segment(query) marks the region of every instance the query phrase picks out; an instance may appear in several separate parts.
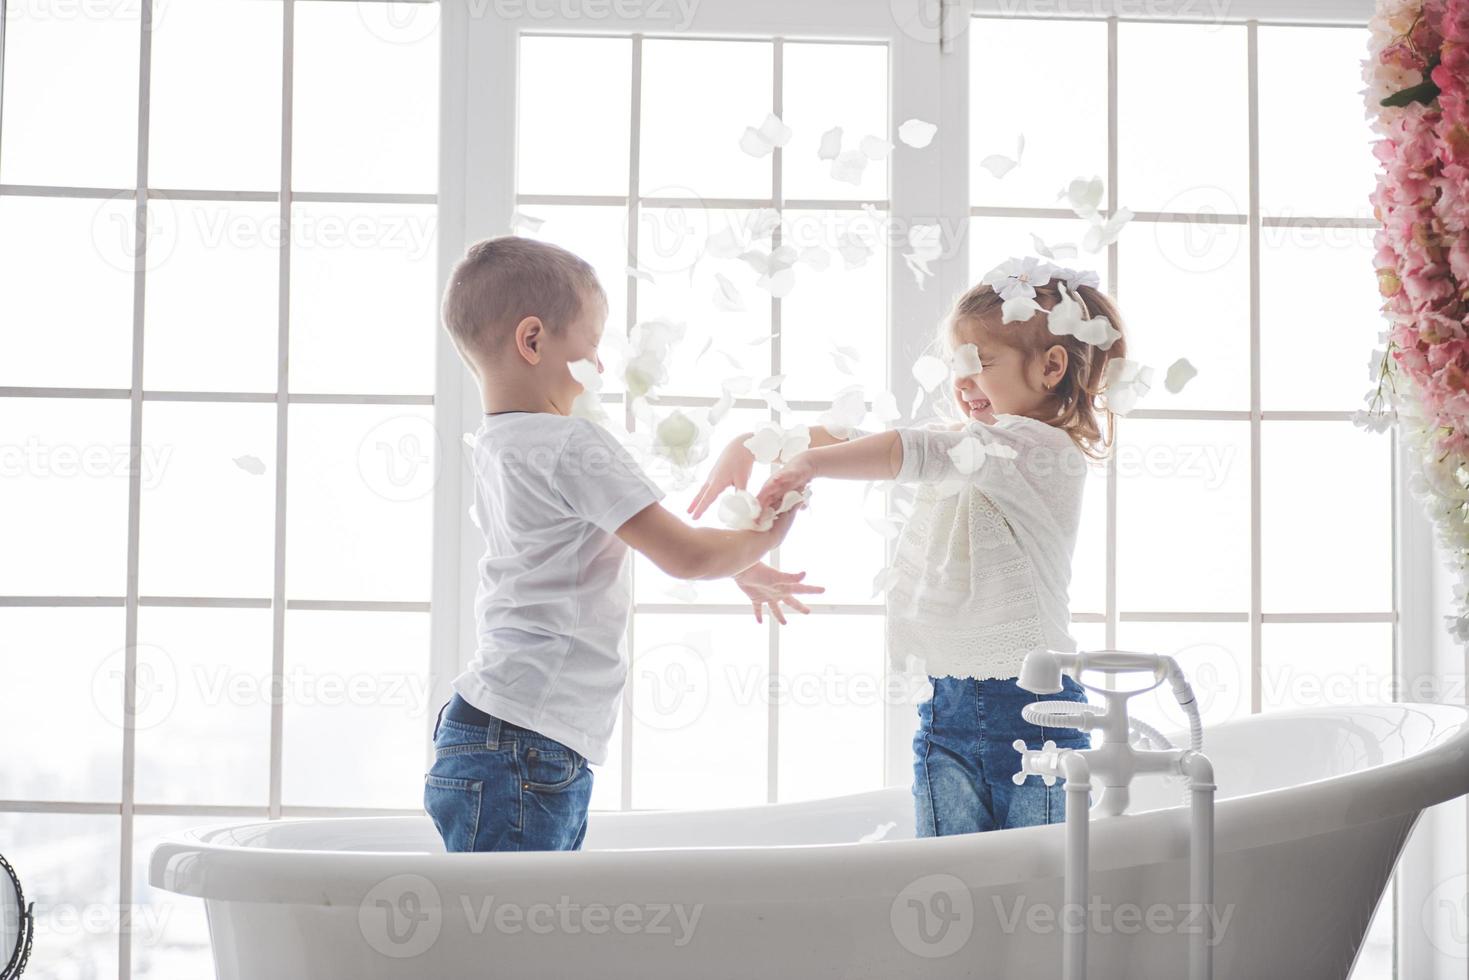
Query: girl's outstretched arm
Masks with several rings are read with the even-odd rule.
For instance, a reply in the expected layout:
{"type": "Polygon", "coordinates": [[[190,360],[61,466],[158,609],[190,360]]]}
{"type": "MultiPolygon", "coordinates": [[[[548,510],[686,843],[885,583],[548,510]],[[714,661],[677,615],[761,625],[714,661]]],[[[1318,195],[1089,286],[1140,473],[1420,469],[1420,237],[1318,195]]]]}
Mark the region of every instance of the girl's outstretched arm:
{"type": "Polygon", "coordinates": [[[768,480],[757,496],[761,504],[768,507],[778,507],[787,492],[802,489],[815,477],[862,480],[889,480],[895,478],[902,466],[903,448],[898,431],[891,430],[808,450],[796,455],[768,480]]]}

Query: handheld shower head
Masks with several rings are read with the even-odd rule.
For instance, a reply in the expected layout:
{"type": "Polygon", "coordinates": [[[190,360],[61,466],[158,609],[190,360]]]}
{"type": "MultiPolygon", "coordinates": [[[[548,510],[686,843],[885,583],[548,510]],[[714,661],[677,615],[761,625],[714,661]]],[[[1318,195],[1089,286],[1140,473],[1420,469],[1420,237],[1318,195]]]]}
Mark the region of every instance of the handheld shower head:
{"type": "Polygon", "coordinates": [[[1061,676],[1062,666],[1056,654],[1048,650],[1033,650],[1024,659],[1017,682],[1018,686],[1027,691],[1037,694],[1055,694],[1062,690],[1061,676]]]}

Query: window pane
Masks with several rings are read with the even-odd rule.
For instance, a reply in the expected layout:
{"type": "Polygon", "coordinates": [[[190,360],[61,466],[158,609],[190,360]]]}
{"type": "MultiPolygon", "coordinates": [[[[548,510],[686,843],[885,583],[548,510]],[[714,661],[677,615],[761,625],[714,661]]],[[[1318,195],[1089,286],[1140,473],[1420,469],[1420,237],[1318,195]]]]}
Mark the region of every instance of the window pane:
{"type": "Polygon", "coordinates": [[[695,808],[759,804],[767,800],[768,664],[767,628],[743,616],[647,615],[637,617],[634,651],[628,682],[633,688],[633,807],[638,808],[695,808]]]}
{"type": "MultiPolygon", "coordinates": [[[[780,345],[781,372],[788,378],[781,390],[788,399],[830,400],[845,387],[861,384],[869,401],[889,388],[887,357],[888,299],[886,250],[879,246],[863,265],[848,269],[839,249],[844,234],[858,233],[880,243],[890,218],[885,212],[877,212],[877,220],[865,211],[785,212],[781,241],[799,250],[815,247],[823,250],[829,263],[824,270],[801,263],[796,268],[796,285],[782,302],[780,345]]],[[[748,294],[764,298],[766,292],[756,287],[748,294]]]]}
{"type": "Polygon", "coordinates": [[[415,808],[422,806],[423,777],[430,743],[425,689],[428,665],[429,617],[423,613],[290,610],[286,617],[286,667],[284,677],[283,801],[289,805],[348,806],[415,808]]]}
{"type": "Polygon", "coordinates": [[[1364,432],[1347,422],[1269,422],[1264,423],[1261,436],[1263,603],[1265,612],[1387,611],[1392,609],[1392,488],[1389,438],[1364,432]]]}
{"type": "Polygon", "coordinates": [[[419,3],[341,3],[330,0],[303,0],[295,4],[293,146],[293,186],[295,190],[345,192],[434,193],[437,186],[439,5],[419,3]]]}
{"type": "Polygon", "coordinates": [[[280,184],[282,4],[277,0],[172,0],[155,6],[151,52],[149,185],[155,187],[236,190],[277,190],[280,184]]]}
{"type": "MultiPolygon", "coordinates": [[[[128,527],[129,409],[127,400],[43,399],[6,398],[0,403],[6,442],[0,445],[0,537],[8,554],[26,556],[24,561],[0,561],[0,595],[123,595],[126,588],[126,550],[128,527]]],[[[145,484],[159,475],[157,458],[142,458],[142,479],[145,484]]]]}
{"type": "Polygon", "coordinates": [[[165,840],[211,822],[208,818],[135,816],[132,879],[133,888],[132,977],[136,980],[174,980],[215,975],[204,903],[202,899],[157,889],[148,884],[148,870],[153,849],[165,840]]]}
{"type": "MultiPolygon", "coordinates": [[[[115,801],[119,799],[123,716],[124,610],[116,608],[0,607],[0,661],[4,661],[6,682],[0,689],[0,735],[11,747],[35,746],[38,733],[46,733],[44,751],[14,751],[0,782],[0,798],[78,801],[115,801]],[[55,724],[59,692],[67,692],[72,708],[64,725],[55,724]]],[[[0,840],[0,851],[16,862],[19,858],[0,840]]]]}
{"type": "Polygon", "coordinates": [[[142,595],[270,597],[273,585],[275,498],[275,441],[276,409],[274,405],[147,402],[144,407],[143,449],[146,456],[156,461],[157,476],[142,485],[140,524],[139,579],[142,595]]]}
{"type": "MultiPolygon", "coordinates": [[[[135,240],[134,203],[131,195],[113,200],[0,197],[0,347],[0,385],[129,388],[131,372],[135,240]]],[[[5,142],[10,142],[10,122],[7,118],[5,142]]]]}
{"type": "Polygon", "coordinates": [[[1134,210],[1191,212],[1209,209],[1225,213],[1245,213],[1248,199],[1248,67],[1245,26],[1122,22],[1118,27],[1118,55],[1119,203],[1134,210]],[[1180,80],[1206,80],[1208,84],[1180,84],[1180,80]]]}
{"type": "Polygon", "coordinates": [[[1289,98],[1265,97],[1259,103],[1261,209],[1268,215],[1371,217],[1370,195],[1379,166],[1371,154],[1372,132],[1364,116],[1361,89],[1361,63],[1368,46],[1367,32],[1359,28],[1262,26],[1258,28],[1259,90],[1263,93],[1289,93],[1289,98]],[[1333,160],[1331,167],[1303,168],[1301,161],[1309,159],[1333,160]]]}
{"type": "Polygon", "coordinates": [[[244,202],[223,203],[154,199],[149,202],[150,220],[156,220],[159,234],[151,245],[145,304],[144,387],[153,390],[273,392],[277,387],[278,286],[280,218],[277,204],[244,202]],[[220,357],[221,338],[228,338],[228,356],[220,357]]]}
{"type": "MultiPolygon", "coordinates": [[[[639,226],[639,267],[656,272],[656,285],[638,280],[638,320],[666,319],[687,324],[684,340],[675,348],[669,361],[669,380],[665,394],[718,397],[722,382],[733,375],[748,375],[756,382],[772,374],[770,358],[771,312],[770,293],[756,285],[758,274],[743,260],[715,258],[705,252],[710,235],[733,229],[739,234],[751,226],[751,212],[644,207],[639,226]],[[723,276],[739,292],[739,309],[716,309],[713,299],[721,287],[716,275],[723,276]]],[[[753,243],[758,250],[769,252],[770,240],[753,243]]]]}
{"type": "Polygon", "coordinates": [[[984,18],[971,21],[970,116],[971,200],[978,205],[1057,207],[1057,191],[1077,177],[1107,176],[1107,29],[1104,22],[984,18]],[[1024,135],[1025,147],[1019,165],[999,179],[979,164],[987,157],[997,155],[1015,159],[1018,138],[1024,135]],[[1017,86],[1023,86],[1023,96],[1017,97],[1017,86]]]}
{"type": "Polygon", "coordinates": [[[590,194],[623,196],[627,195],[631,107],[631,40],[623,38],[524,37],[520,40],[517,190],[523,194],[590,194]],[[586,85],[584,79],[598,79],[596,85],[586,85]]]}
{"type": "Polygon", "coordinates": [[[1072,576],[1069,592],[1070,612],[1104,613],[1106,608],[1107,473],[1106,464],[1095,464],[1088,467],[1083,497],[1083,506],[1078,538],[1072,561],[1072,576]]]}
{"type": "Polygon", "coordinates": [[[0,183],[120,188],[137,186],[137,126],[140,36],[139,3],[75,4],[43,0],[9,0],[7,5],[3,89],[4,152],[0,159],[0,183]]]}
{"type": "Polygon", "coordinates": [[[1369,353],[1379,345],[1378,334],[1386,329],[1374,267],[1373,232],[1369,229],[1318,227],[1301,228],[1262,228],[1261,291],[1261,369],[1262,405],[1265,409],[1351,410],[1363,407],[1363,396],[1376,385],[1369,378],[1369,353]],[[1330,282],[1331,288],[1312,288],[1330,282]]]}
{"type": "Polygon", "coordinates": [[[522,234],[566,248],[593,265],[606,296],[608,309],[601,350],[608,369],[604,376],[604,393],[620,392],[625,388],[620,371],[612,369],[620,362],[608,354],[618,349],[618,341],[626,336],[628,274],[627,214],[626,207],[529,205],[524,209],[525,213],[545,222],[534,230],[525,230],[522,234]]]}
{"type": "Polygon", "coordinates": [[[290,349],[290,387],[293,392],[428,394],[434,390],[434,348],[439,328],[437,306],[440,286],[436,264],[436,214],[433,206],[359,204],[295,205],[292,210],[292,255],[290,349]]]}
{"type": "Polygon", "coordinates": [[[1249,426],[1243,422],[1124,419],[1118,426],[1118,604],[1122,611],[1246,611],[1250,603],[1250,533],[1249,426]]]}
{"type": "Polygon", "coordinates": [[[882,618],[878,616],[815,614],[795,620],[780,630],[778,798],[783,802],[826,797],[879,789],[884,785],[884,728],[887,693],[882,618]]]}
{"type": "MultiPolygon", "coordinates": [[[[1250,633],[1248,623],[1123,623],[1118,626],[1118,644],[1120,649],[1170,655],[1177,659],[1195,693],[1204,726],[1216,724],[1250,714],[1250,633]]],[[[1155,690],[1131,700],[1131,714],[1165,732],[1187,731],[1187,717],[1178,706],[1170,685],[1165,683],[1155,690]]],[[[1135,677],[1119,681],[1118,688],[1125,688],[1137,682],[1135,677]]]]}
{"type": "Polygon", "coordinates": [[[33,903],[36,919],[29,978],[32,968],[42,980],[68,980],[72,978],[102,978],[117,975],[120,915],[119,867],[120,816],[41,813],[0,813],[0,851],[15,868],[24,887],[26,902],[33,903]]]}
{"type": "Polygon", "coordinates": [[[148,803],[264,805],[268,802],[272,651],[272,612],[268,609],[236,609],[145,607],[139,611],[140,708],[137,725],[135,799],[148,803]],[[159,698],[156,708],[142,699],[159,698]]]}
{"type": "Polygon", "coordinates": [[[1213,223],[1139,222],[1125,229],[1119,241],[1119,308],[1126,328],[1127,356],[1154,367],[1155,377],[1152,391],[1140,404],[1146,409],[1203,409],[1248,410],[1250,398],[1249,250],[1244,226],[1213,223]],[[1167,368],[1180,358],[1187,358],[1199,372],[1179,393],[1169,393],[1164,384],[1167,368]]]}
{"type": "MultiPolygon", "coordinates": [[[[429,599],[433,485],[439,477],[445,447],[439,444],[429,407],[353,405],[293,405],[290,410],[287,524],[287,585],[291,598],[410,601],[429,599]]],[[[456,435],[451,449],[457,458],[460,443],[456,435]]]]}
{"type": "MultiPolygon", "coordinates": [[[[832,178],[832,162],[818,156],[823,134],[835,127],[842,128],[841,150],[857,150],[865,136],[897,142],[885,113],[889,102],[887,48],[879,44],[805,43],[786,42],[783,46],[783,91],[782,120],[794,131],[782,154],[782,192],[785,199],[806,198],[848,200],[885,200],[888,195],[888,159],[868,161],[858,186],[832,178]]],[[[758,127],[765,117],[762,113],[743,125],[758,127]]],[[[918,152],[899,144],[894,153],[918,152]]]]}
{"type": "MultiPolygon", "coordinates": [[[[1353,704],[1390,702],[1395,700],[1392,623],[1266,623],[1262,625],[1262,710],[1327,707],[1353,704]]],[[[1411,689],[1403,695],[1413,697],[1411,689]]]]}
{"type": "Polygon", "coordinates": [[[643,43],[640,172],[641,193],[646,196],[740,197],[766,199],[771,195],[772,165],[769,157],[750,157],[739,144],[745,127],[759,127],[772,109],[773,50],[771,43],[746,41],[704,41],[649,39],[643,43]]]}

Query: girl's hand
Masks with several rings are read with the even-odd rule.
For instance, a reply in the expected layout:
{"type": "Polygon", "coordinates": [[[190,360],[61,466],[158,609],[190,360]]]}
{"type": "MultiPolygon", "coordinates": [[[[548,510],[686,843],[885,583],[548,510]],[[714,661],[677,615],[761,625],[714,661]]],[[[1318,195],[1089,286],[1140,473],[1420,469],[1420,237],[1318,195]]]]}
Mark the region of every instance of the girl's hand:
{"type": "Polygon", "coordinates": [[[741,490],[747,486],[755,462],[753,454],[744,446],[744,442],[751,437],[752,433],[745,433],[732,440],[721,453],[705,482],[689,506],[687,511],[696,521],[728,487],[741,490]]]}
{"type": "Polygon", "coordinates": [[[781,625],[786,625],[786,619],[780,606],[782,602],[803,614],[809,614],[810,608],[795,598],[796,594],[818,594],[824,592],[824,587],[801,584],[806,573],[784,573],[763,563],[756,563],[734,577],[734,581],[751,600],[757,623],[762,623],[764,607],[768,605],[770,612],[781,625]]]}
{"type": "Polygon", "coordinates": [[[763,509],[775,509],[781,504],[786,494],[791,491],[803,491],[815,476],[815,469],[808,452],[798,454],[782,466],[780,470],[771,476],[756,496],[763,509]]]}

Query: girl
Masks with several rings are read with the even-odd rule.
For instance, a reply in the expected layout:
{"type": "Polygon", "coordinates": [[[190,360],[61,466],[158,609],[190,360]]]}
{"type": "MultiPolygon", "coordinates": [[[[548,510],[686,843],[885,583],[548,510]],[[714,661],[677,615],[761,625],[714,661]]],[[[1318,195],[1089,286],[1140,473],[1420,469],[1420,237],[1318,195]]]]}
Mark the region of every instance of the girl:
{"type": "MultiPolygon", "coordinates": [[[[1033,779],[1014,785],[1020,757],[1012,745],[1017,737],[1036,749],[1048,738],[1061,747],[1087,748],[1090,736],[1073,730],[1040,728],[1022,720],[1021,707],[1042,698],[1017,687],[1021,662],[1032,649],[1075,650],[1069,631],[1068,588],[1088,458],[1103,459],[1112,442],[1113,415],[1102,396],[1108,379],[1127,377],[1120,317],[1111,299],[1098,290],[1095,276],[1031,261],[1009,260],[961,297],[940,327],[940,340],[954,367],[953,395],[964,421],[862,435],[845,442],[814,426],[810,449],[795,456],[770,478],[757,496],[768,507],[818,477],[917,482],[913,512],[899,540],[888,599],[888,647],[895,666],[928,674],[933,696],[919,705],[920,725],[914,738],[916,833],[935,836],[1056,822],[1064,818],[1064,789],[1033,779]]],[[[753,462],[739,438],[726,451],[689,511],[700,514],[726,486],[744,486],[753,462]]],[[[1083,688],[1067,676],[1058,699],[1085,700],[1083,688]]]]}

